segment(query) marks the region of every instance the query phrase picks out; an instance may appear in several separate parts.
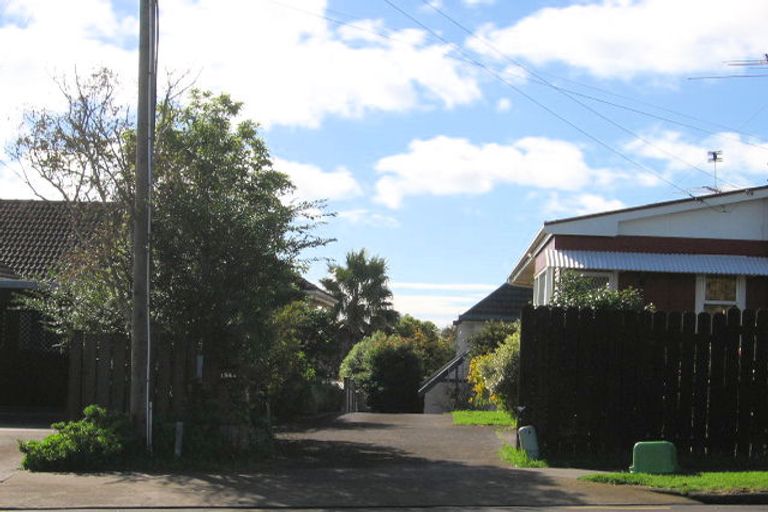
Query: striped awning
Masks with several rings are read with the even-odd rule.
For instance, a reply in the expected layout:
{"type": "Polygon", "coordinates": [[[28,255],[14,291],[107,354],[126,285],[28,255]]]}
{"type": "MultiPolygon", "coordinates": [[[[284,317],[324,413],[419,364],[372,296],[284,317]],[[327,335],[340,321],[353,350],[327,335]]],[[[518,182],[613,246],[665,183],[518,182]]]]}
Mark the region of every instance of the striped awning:
{"type": "Polygon", "coordinates": [[[573,269],[679,273],[741,275],[768,275],[768,258],[751,256],[729,255],[677,254],[567,250],[549,250],[545,253],[548,267],[573,269]]]}

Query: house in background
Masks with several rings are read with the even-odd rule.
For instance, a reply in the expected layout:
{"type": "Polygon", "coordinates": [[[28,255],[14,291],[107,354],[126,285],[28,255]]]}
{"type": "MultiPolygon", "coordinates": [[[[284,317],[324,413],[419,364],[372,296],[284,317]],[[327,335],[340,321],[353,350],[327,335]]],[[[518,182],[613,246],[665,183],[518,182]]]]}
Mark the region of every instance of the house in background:
{"type": "Polygon", "coordinates": [[[533,288],[533,305],[547,305],[550,301],[560,272],[570,268],[592,279],[596,284],[618,289],[633,287],[641,290],[645,299],[663,311],[717,312],[735,306],[741,309],[759,309],[768,307],[768,186],[732,191],[546,222],[514,268],[508,280],[509,284],[533,288]]]}
{"type": "MultiPolygon", "coordinates": [[[[74,228],[74,221],[85,218],[73,210],[72,206],[63,202],[27,200],[0,200],[0,409],[21,407],[50,412],[55,417],[63,413],[66,406],[68,358],[59,346],[61,339],[43,328],[38,313],[18,310],[12,304],[13,294],[34,288],[38,280],[42,279],[78,245],[78,237],[74,228]]],[[[102,205],[81,207],[81,213],[85,210],[103,210],[102,205]]],[[[94,218],[89,213],[86,218],[94,218]]]]}
{"type": "Polygon", "coordinates": [[[338,303],[337,299],[327,292],[318,286],[305,279],[300,277],[298,281],[298,287],[312,304],[319,308],[330,310],[338,303]]]}
{"type": "MultiPolygon", "coordinates": [[[[39,313],[19,310],[13,304],[13,295],[33,288],[61,263],[65,261],[69,253],[81,244],[98,224],[108,210],[103,203],[81,203],[76,205],[58,201],[22,200],[0,200],[0,418],[4,415],[3,410],[24,408],[26,413],[32,408],[55,419],[61,419],[67,406],[69,363],[69,353],[61,348],[61,340],[43,327],[39,313]]],[[[332,296],[303,278],[298,278],[297,287],[316,307],[331,308],[337,303],[332,296]]]]}
{"type": "Polygon", "coordinates": [[[494,320],[511,322],[519,319],[523,308],[531,302],[532,294],[530,288],[515,286],[505,283],[458,317],[454,324],[456,328],[456,337],[455,342],[456,356],[422,384],[418,393],[424,397],[424,413],[443,413],[453,409],[459,396],[468,393],[467,375],[468,371],[468,356],[469,347],[468,340],[481,329],[486,322],[494,320]]]}

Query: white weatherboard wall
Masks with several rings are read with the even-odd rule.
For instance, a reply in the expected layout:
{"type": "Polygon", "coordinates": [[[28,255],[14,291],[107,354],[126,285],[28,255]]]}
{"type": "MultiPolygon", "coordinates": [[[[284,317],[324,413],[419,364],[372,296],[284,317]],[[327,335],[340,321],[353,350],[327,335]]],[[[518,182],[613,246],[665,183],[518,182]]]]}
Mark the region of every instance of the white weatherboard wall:
{"type": "Polygon", "coordinates": [[[755,240],[768,240],[768,201],[761,199],[730,204],[723,207],[724,210],[704,206],[695,210],[623,221],[618,222],[618,235],[643,236],[677,237],[755,240]]]}
{"type": "Polygon", "coordinates": [[[678,201],[670,203],[662,203],[601,214],[559,220],[546,223],[542,231],[547,234],[560,235],[617,236],[619,235],[756,240],[768,240],[768,186],[758,190],[704,197],[697,200],[678,201]]]}
{"type": "Polygon", "coordinates": [[[481,329],[485,322],[476,320],[472,320],[470,321],[462,321],[457,325],[456,342],[455,340],[456,348],[456,355],[459,355],[469,349],[468,339],[481,329]]]}
{"type": "MultiPolygon", "coordinates": [[[[455,391],[455,383],[452,381],[456,374],[452,371],[444,382],[440,382],[424,394],[424,413],[431,414],[439,414],[451,411],[454,405],[452,397],[455,391]]],[[[469,349],[468,340],[471,336],[478,332],[485,322],[483,321],[462,321],[457,325],[456,342],[456,356],[460,355],[469,349]]],[[[469,370],[468,365],[469,361],[468,358],[458,368],[458,375],[459,379],[466,379],[469,370]]],[[[466,387],[466,383],[460,383],[460,387],[466,387]]]]}

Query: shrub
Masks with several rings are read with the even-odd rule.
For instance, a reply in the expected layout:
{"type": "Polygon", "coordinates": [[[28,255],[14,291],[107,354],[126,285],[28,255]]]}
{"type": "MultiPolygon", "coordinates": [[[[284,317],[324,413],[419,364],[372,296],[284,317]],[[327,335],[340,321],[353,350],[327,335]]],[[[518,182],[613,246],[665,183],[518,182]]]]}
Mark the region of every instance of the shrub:
{"type": "Polygon", "coordinates": [[[611,289],[606,285],[597,287],[594,279],[574,271],[564,271],[560,275],[556,283],[552,299],[549,305],[565,308],[569,307],[635,311],[650,310],[655,310],[654,304],[646,304],[641,292],[634,288],[630,287],[620,290],[611,289]]]}
{"type": "Polygon", "coordinates": [[[40,440],[20,442],[19,447],[23,454],[22,467],[32,471],[89,471],[115,467],[120,465],[133,441],[129,422],[125,416],[108,413],[104,408],[94,405],[84,408],[84,418],[77,421],[59,422],[52,425],[58,432],[40,440]]]}
{"type": "Polygon", "coordinates": [[[373,410],[381,412],[418,412],[420,408],[418,389],[422,374],[422,364],[413,346],[406,340],[397,335],[388,335],[382,332],[376,332],[371,336],[363,339],[351,349],[341,366],[340,377],[345,378],[353,378],[368,396],[368,406],[373,410]]]}
{"type": "Polygon", "coordinates": [[[452,340],[445,336],[442,336],[435,324],[429,321],[421,321],[407,314],[402,316],[395,327],[395,331],[403,340],[412,345],[422,364],[423,378],[429,377],[455,356],[455,352],[452,340]]]}
{"type": "Polygon", "coordinates": [[[471,355],[476,356],[489,353],[493,351],[509,336],[520,330],[520,325],[519,321],[515,322],[493,321],[489,321],[484,323],[479,331],[468,339],[471,355]]]}
{"type": "Polygon", "coordinates": [[[485,407],[489,405],[493,405],[500,409],[512,412],[517,404],[518,396],[519,358],[520,344],[519,331],[509,336],[491,353],[473,357],[470,363],[470,367],[468,379],[472,388],[473,395],[469,401],[477,407],[485,407]]]}
{"type": "Polygon", "coordinates": [[[487,367],[490,361],[491,354],[484,354],[473,357],[470,361],[468,376],[468,382],[471,388],[472,394],[469,399],[469,403],[473,406],[479,408],[485,408],[493,405],[490,390],[487,388],[485,375],[487,372],[487,367]]]}
{"type": "Polygon", "coordinates": [[[368,404],[373,411],[388,412],[420,412],[420,403],[418,395],[418,390],[422,372],[421,362],[411,345],[399,341],[384,343],[372,345],[367,358],[370,369],[369,379],[362,385],[368,396],[368,404]]]}
{"type": "Polygon", "coordinates": [[[486,376],[486,383],[495,404],[500,408],[512,412],[518,404],[519,374],[520,334],[517,332],[509,336],[505,340],[491,355],[486,376]]]}

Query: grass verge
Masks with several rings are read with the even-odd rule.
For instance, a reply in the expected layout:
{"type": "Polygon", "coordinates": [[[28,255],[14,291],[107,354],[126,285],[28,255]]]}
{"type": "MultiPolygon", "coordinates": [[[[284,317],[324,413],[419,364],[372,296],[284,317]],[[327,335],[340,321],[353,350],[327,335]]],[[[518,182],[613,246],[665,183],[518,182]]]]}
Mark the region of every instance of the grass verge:
{"type": "Polygon", "coordinates": [[[530,459],[525,451],[508,444],[505,444],[499,451],[499,457],[503,460],[516,467],[521,468],[540,468],[549,467],[545,460],[536,460],[530,459]]]}
{"type": "Polygon", "coordinates": [[[488,425],[509,427],[516,428],[516,419],[505,411],[487,411],[465,410],[452,411],[453,423],[457,425],[488,425]]]}
{"type": "Polygon", "coordinates": [[[768,492],[768,471],[748,471],[746,472],[706,472],[687,474],[659,475],[636,473],[615,473],[588,475],[579,478],[580,480],[617,485],[636,485],[654,488],[671,490],[685,494],[692,493],[717,493],[768,492]]]}

